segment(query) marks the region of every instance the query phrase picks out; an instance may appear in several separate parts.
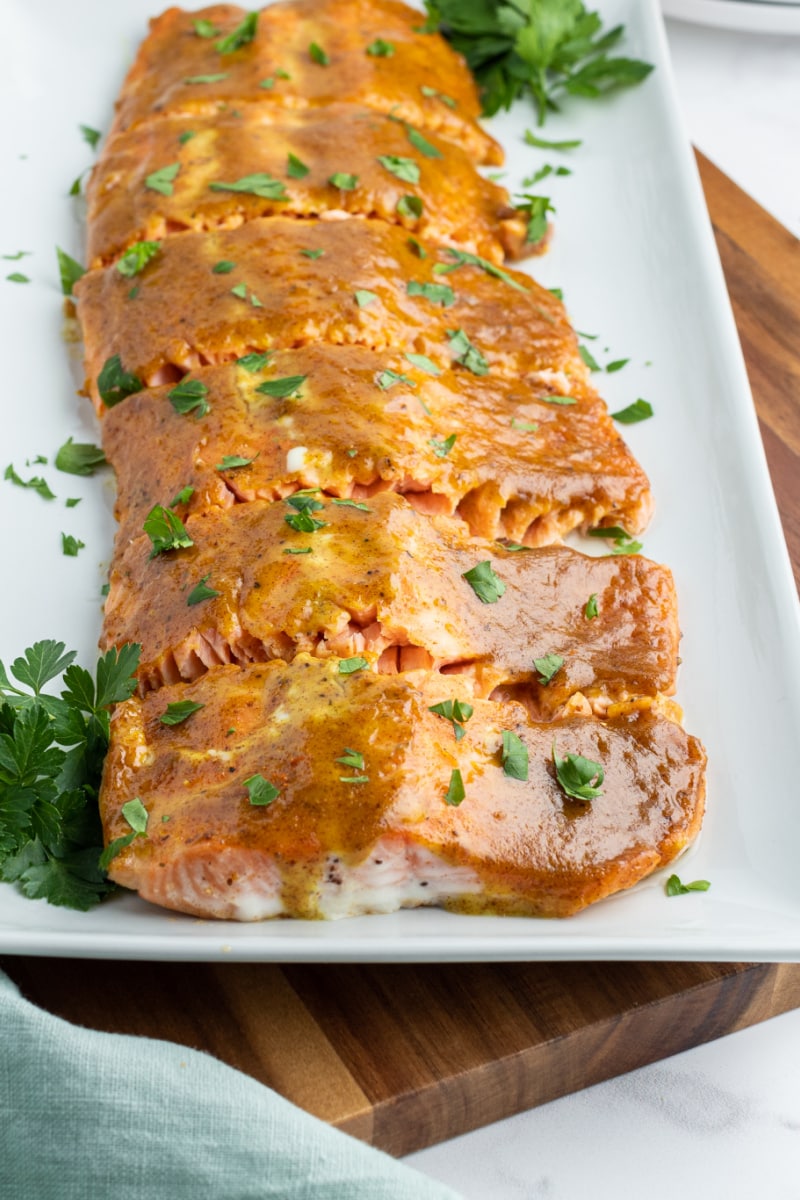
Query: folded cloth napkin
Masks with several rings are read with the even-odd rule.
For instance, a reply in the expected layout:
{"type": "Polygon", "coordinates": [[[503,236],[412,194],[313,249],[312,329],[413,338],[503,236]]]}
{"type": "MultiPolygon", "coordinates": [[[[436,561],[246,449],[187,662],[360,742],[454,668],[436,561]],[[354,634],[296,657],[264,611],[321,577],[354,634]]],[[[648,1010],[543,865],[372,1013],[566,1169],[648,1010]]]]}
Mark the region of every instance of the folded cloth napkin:
{"type": "Polygon", "coordinates": [[[317,1120],[254,1080],[203,1053],[161,1041],[85,1030],[48,1014],[25,1000],[8,977],[0,973],[0,1199],[10,1200],[276,1200],[457,1200],[456,1193],[317,1120]]]}

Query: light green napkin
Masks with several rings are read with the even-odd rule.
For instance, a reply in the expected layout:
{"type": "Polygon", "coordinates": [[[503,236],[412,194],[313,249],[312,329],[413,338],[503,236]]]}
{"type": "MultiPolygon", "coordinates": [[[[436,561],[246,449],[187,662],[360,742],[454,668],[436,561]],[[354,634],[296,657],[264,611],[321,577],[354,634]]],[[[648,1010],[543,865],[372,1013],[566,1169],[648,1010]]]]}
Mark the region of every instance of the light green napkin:
{"type": "Polygon", "coordinates": [[[5,1200],[310,1200],[454,1200],[456,1193],[313,1118],[259,1083],[207,1055],[165,1042],[80,1029],[39,1009],[24,999],[11,981],[0,972],[0,1199],[5,1200]]]}

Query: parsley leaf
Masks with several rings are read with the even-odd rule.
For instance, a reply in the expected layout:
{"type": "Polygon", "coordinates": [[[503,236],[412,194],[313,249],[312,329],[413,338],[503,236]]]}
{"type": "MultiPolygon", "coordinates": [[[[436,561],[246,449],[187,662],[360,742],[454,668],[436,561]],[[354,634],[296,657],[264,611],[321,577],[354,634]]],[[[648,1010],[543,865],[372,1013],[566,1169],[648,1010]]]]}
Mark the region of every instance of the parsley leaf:
{"type": "Polygon", "coordinates": [[[237,264],[228,260],[219,260],[212,268],[212,273],[217,274],[229,274],[235,269],[237,264]]]}
{"type": "Polygon", "coordinates": [[[455,361],[461,364],[472,373],[479,377],[489,373],[489,365],[481,352],[471,344],[467,336],[462,329],[447,331],[451,352],[455,361]]]}
{"type": "Polygon", "coordinates": [[[582,145],[582,140],[567,140],[555,141],[547,140],[536,135],[530,130],[526,130],[524,136],[525,143],[536,148],[545,149],[550,149],[558,151],[567,151],[578,147],[582,145]]]}
{"type": "Polygon", "coordinates": [[[58,247],[56,247],[62,294],[68,296],[73,295],[73,286],[86,272],[84,267],[58,247]]]}
{"type": "Polygon", "coordinates": [[[60,448],[57,453],[54,462],[55,467],[63,472],[81,476],[92,476],[98,468],[106,465],[107,460],[102,450],[94,444],[88,443],[74,443],[71,436],[60,448]]]}
{"type": "Polygon", "coordinates": [[[614,373],[625,367],[631,359],[625,358],[626,359],[615,360],[607,364],[605,368],[606,373],[614,373]]]}
{"type": "Polygon", "coordinates": [[[8,464],[3,477],[17,486],[28,488],[37,492],[43,499],[52,500],[56,498],[43,477],[39,476],[34,476],[28,481],[23,480],[14,469],[12,464],[8,464]]]}
{"type": "Polygon", "coordinates": [[[356,656],[340,660],[338,666],[338,673],[342,675],[349,675],[360,671],[368,667],[368,661],[360,656],[356,656]]]}
{"type": "Polygon", "coordinates": [[[506,271],[487,260],[477,255],[450,247],[445,247],[446,252],[455,260],[452,264],[437,263],[434,268],[434,274],[448,273],[466,265],[476,266],[491,276],[499,279],[519,291],[526,292],[527,288],[516,280],[506,271]]]}
{"type": "Polygon", "coordinates": [[[193,486],[188,485],[180,489],[172,499],[170,502],[168,507],[173,508],[179,504],[184,504],[189,501],[195,490],[193,486]]]}
{"type": "Polygon", "coordinates": [[[464,725],[473,715],[474,709],[472,705],[457,699],[449,699],[429,707],[429,711],[452,723],[456,742],[460,741],[465,735],[464,725]]]}
{"type": "Polygon", "coordinates": [[[556,212],[549,198],[525,193],[519,197],[526,203],[518,206],[518,212],[527,219],[526,243],[535,244],[539,242],[545,237],[548,227],[547,212],[556,212]]]}
{"type": "Polygon", "coordinates": [[[478,564],[466,572],[462,576],[469,584],[479,599],[484,603],[495,603],[502,597],[507,587],[492,569],[491,562],[487,560],[478,564]]]}
{"type": "MultiPolygon", "coordinates": [[[[364,757],[361,752],[345,747],[343,755],[335,759],[336,762],[352,768],[362,773],[365,769],[364,757]]],[[[363,784],[369,782],[369,776],[364,774],[349,776],[339,776],[340,782],[363,784]]]]}
{"type": "Polygon", "coordinates": [[[395,48],[394,44],[381,38],[377,38],[366,47],[366,54],[373,57],[390,57],[395,53],[395,48]]]}
{"type": "Polygon", "coordinates": [[[527,432],[536,432],[540,425],[536,422],[530,422],[517,418],[512,418],[510,424],[513,430],[527,432]]]}
{"type": "Polygon", "coordinates": [[[451,109],[457,108],[457,102],[451,97],[427,85],[420,85],[420,92],[427,98],[435,98],[439,100],[451,109]]]}
{"type": "Polygon", "coordinates": [[[450,782],[446,793],[444,797],[445,803],[451,806],[459,806],[465,798],[465,790],[460,770],[454,768],[451,772],[450,782]]]}
{"type": "Polygon", "coordinates": [[[708,891],[711,885],[708,880],[698,880],[684,884],[676,874],[672,874],[667,880],[665,886],[666,895],[669,897],[687,894],[691,892],[703,892],[708,891]]]}
{"type": "Polygon", "coordinates": [[[210,577],[210,573],[206,573],[200,580],[191,591],[187,599],[187,606],[194,606],[206,600],[218,597],[221,593],[213,588],[207,586],[207,581],[210,577]]]}
{"type": "Polygon", "coordinates": [[[370,512],[372,511],[366,503],[356,501],[349,498],[335,498],[330,502],[337,506],[351,507],[363,511],[370,512]]]}
{"type": "Polygon", "coordinates": [[[6,280],[9,281],[22,284],[26,284],[31,282],[30,277],[20,272],[12,272],[6,276],[6,280]]]}
{"type": "Polygon", "coordinates": [[[452,288],[446,284],[439,284],[410,280],[405,287],[409,296],[420,295],[434,303],[441,304],[445,309],[455,303],[455,294],[452,288]]]}
{"type": "Polygon", "coordinates": [[[263,172],[245,176],[238,180],[230,182],[222,181],[214,181],[209,183],[209,189],[215,191],[226,191],[253,194],[261,198],[277,201],[288,201],[289,197],[283,182],[263,172]]]}
{"type": "Polygon", "coordinates": [[[556,752],[556,744],[554,739],[552,746],[552,755],[558,782],[564,794],[569,797],[587,802],[603,795],[601,788],[604,781],[604,770],[602,765],[579,755],[567,753],[564,759],[560,759],[556,752]]]}
{"type": "Polygon", "coordinates": [[[547,686],[562,667],[564,663],[564,658],[558,655],[550,653],[543,657],[534,659],[534,666],[539,673],[539,677],[538,681],[540,685],[547,686]]]}
{"type": "Polygon", "coordinates": [[[323,66],[328,66],[330,62],[329,56],[321,46],[315,42],[311,42],[308,49],[309,56],[314,63],[323,66]]]}
{"type": "Polygon", "coordinates": [[[119,260],[116,265],[117,271],[126,278],[131,278],[140,273],[147,264],[159,253],[161,246],[160,241],[142,241],[133,244],[119,260]]]}
{"type": "Polygon", "coordinates": [[[102,136],[100,131],[86,125],[80,124],[79,129],[84,140],[88,144],[92,150],[95,150],[102,136]]]}
{"type": "Polygon", "coordinates": [[[203,74],[184,78],[183,82],[187,85],[200,85],[211,84],[222,81],[228,77],[228,72],[219,72],[221,73],[203,74]]]}
{"type": "MultiPolygon", "coordinates": [[[[325,251],[321,249],[301,249],[300,254],[312,260],[316,260],[324,255],[325,251]]],[[[333,183],[333,177],[328,182],[333,183]]],[[[347,177],[351,179],[356,177],[347,177]]]]}
{"type": "Polygon", "coordinates": [[[178,161],[157,170],[148,175],[145,180],[145,187],[166,196],[172,196],[174,188],[174,181],[180,170],[181,165],[178,161]]]}
{"type": "Polygon", "coordinates": [[[307,375],[297,375],[268,380],[257,386],[256,391],[276,399],[295,398],[300,397],[300,389],[308,377],[307,375]]]}
{"type": "Polygon", "coordinates": [[[418,184],[420,177],[420,167],[413,159],[407,157],[391,155],[381,155],[376,159],[386,170],[400,180],[414,184],[418,184]]]}
{"type": "Polygon", "coordinates": [[[653,416],[653,409],[651,403],[639,397],[637,400],[623,409],[610,414],[613,419],[624,424],[634,424],[647,419],[653,416]]]}
{"type": "Polygon", "coordinates": [[[416,383],[406,375],[388,368],[379,373],[376,380],[379,387],[383,390],[387,390],[396,384],[400,383],[404,383],[412,388],[416,388],[416,383]]]}
{"type": "Polygon", "coordinates": [[[174,411],[184,415],[194,412],[200,417],[204,416],[211,410],[207,400],[208,388],[202,381],[187,379],[183,380],[167,394],[174,411]]]}
{"type": "Polygon", "coordinates": [[[215,464],[215,470],[220,471],[237,469],[251,465],[259,455],[257,454],[249,458],[237,455],[224,455],[220,463],[215,464]]]}
{"type": "Polygon", "coordinates": [[[586,603],[584,610],[584,617],[588,620],[596,619],[599,615],[598,600],[598,593],[592,593],[586,603]]]}
{"type": "Polygon", "coordinates": [[[200,19],[193,22],[194,31],[197,36],[206,39],[217,37],[220,31],[211,21],[200,19]]]}
{"type": "Polygon", "coordinates": [[[195,713],[204,707],[204,704],[195,702],[190,700],[184,700],[176,702],[169,703],[165,711],[159,719],[162,724],[169,726],[174,726],[182,723],[195,713]]]}
{"type": "Polygon", "coordinates": [[[152,548],[149,558],[152,559],[161,553],[175,549],[188,548],[194,544],[181,520],[172,510],[161,505],[155,505],[150,511],[144,522],[143,528],[151,540],[152,548]]]}
{"type": "Polygon", "coordinates": [[[438,440],[434,438],[429,439],[428,443],[433,449],[436,456],[440,458],[445,458],[452,449],[456,441],[457,436],[455,433],[450,435],[445,440],[438,440]]]}
{"type": "Polygon", "coordinates": [[[352,191],[357,187],[359,176],[351,174],[338,172],[331,175],[327,182],[331,185],[338,188],[342,191],[352,191]]]}
{"type": "Polygon", "coordinates": [[[580,356],[587,367],[593,372],[601,370],[599,365],[585,344],[581,343],[578,348],[580,356]]]}
{"type": "Polygon", "coordinates": [[[287,175],[292,178],[297,179],[305,178],[310,172],[310,168],[298,157],[292,153],[288,153],[287,166],[287,175]]]}
{"type": "Polygon", "coordinates": [[[502,730],[502,762],[504,774],[521,781],[527,781],[528,777],[529,761],[528,749],[516,733],[508,730],[502,730]]]}
{"type": "Polygon", "coordinates": [[[364,308],[378,300],[377,294],[367,289],[357,289],[354,293],[355,302],[359,308],[364,308]]]}
{"type": "Polygon", "coordinates": [[[216,43],[216,48],[220,54],[229,54],[252,42],[256,34],[259,15],[258,11],[252,11],[247,14],[240,24],[225,37],[216,43]]]}
{"type": "Polygon", "coordinates": [[[405,124],[405,129],[409,142],[426,157],[431,158],[438,158],[442,157],[442,152],[425,138],[420,131],[408,124],[405,124]]]}
{"type": "Polygon", "coordinates": [[[423,211],[423,202],[421,198],[412,194],[407,194],[400,197],[395,208],[397,212],[400,216],[415,219],[421,218],[423,211]]]}
{"type": "Polygon", "coordinates": [[[266,368],[272,357],[269,351],[264,353],[251,353],[242,357],[237,360],[237,365],[243,368],[249,373],[256,373],[266,368]]]}
{"type": "Polygon", "coordinates": [[[441,372],[440,368],[428,357],[421,354],[411,353],[407,353],[403,356],[411,365],[433,376],[439,376],[441,372]]]}
{"type": "Polygon", "coordinates": [[[255,774],[243,781],[249,797],[249,801],[252,806],[268,806],[281,795],[280,790],[260,774],[255,774]]]}

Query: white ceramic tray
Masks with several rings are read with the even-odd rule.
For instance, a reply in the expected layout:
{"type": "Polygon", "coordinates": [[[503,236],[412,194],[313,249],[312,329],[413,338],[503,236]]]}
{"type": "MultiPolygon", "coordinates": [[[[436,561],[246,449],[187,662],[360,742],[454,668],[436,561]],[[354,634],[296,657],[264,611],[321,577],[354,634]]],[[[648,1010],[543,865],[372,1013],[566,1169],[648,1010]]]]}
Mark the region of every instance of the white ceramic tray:
{"type": "Polygon", "coordinates": [[[767,0],[662,0],[664,15],[697,24],[744,32],[774,34],[800,34],[800,5],[794,0],[778,0],[774,3],[767,0]]]}
{"type": "MultiPolygon", "coordinates": [[[[601,103],[574,103],[545,128],[548,138],[582,137],[583,147],[561,157],[524,146],[521,135],[534,116],[525,103],[491,126],[508,150],[510,188],[546,160],[570,165],[573,175],[546,180],[558,210],[554,247],[535,268],[545,285],[562,287],[576,326],[600,337],[590,345],[601,363],[630,356],[627,368],[597,380],[615,409],[643,395],[655,406],[655,419],[629,429],[629,441],[651,476],[659,510],[645,538],[645,553],[672,566],[677,577],[684,637],[680,692],[688,729],[703,738],[710,755],[708,813],[700,840],[679,867],[682,877],[711,879],[709,893],[666,899],[663,874],[566,922],[458,916],[428,909],[326,924],[289,921],[244,925],[204,922],[158,910],[129,895],[115,897],[87,915],[24,899],[7,885],[0,885],[0,950],[20,953],[153,958],[282,960],[615,959],[800,960],[800,806],[797,799],[796,745],[800,731],[800,634],[794,588],[724,283],[691,152],[679,120],[656,1],[606,0],[600,7],[608,23],[628,26],[626,52],[658,63],[645,85],[601,103]]],[[[100,590],[112,543],[112,485],[23,465],[39,453],[51,456],[66,437],[97,439],[88,403],[74,394],[75,349],[64,346],[54,244],[81,255],[81,231],[68,185],[91,160],[77,124],[107,128],[112,105],[154,0],[76,0],[68,6],[44,0],[37,6],[13,4],[4,29],[13,51],[0,78],[3,112],[15,114],[3,130],[2,253],[30,250],[34,255],[11,265],[32,277],[28,286],[0,280],[4,350],[3,462],[44,472],[59,499],[49,503],[0,480],[0,527],[3,531],[0,656],[6,663],[37,638],[59,637],[91,664],[100,622],[100,590]],[[87,546],[77,559],[61,557],[60,531],[78,535],[87,546]],[[65,496],[84,496],[78,508],[65,509],[65,496]]]]}

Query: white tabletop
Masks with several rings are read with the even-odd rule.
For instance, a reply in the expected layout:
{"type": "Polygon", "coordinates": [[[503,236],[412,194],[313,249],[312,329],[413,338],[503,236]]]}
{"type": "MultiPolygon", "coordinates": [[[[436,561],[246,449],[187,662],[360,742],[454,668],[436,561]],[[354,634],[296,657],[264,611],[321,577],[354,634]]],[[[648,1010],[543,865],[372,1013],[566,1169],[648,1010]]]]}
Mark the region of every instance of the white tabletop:
{"type": "MultiPolygon", "coordinates": [[[[800,1196],[800,1010],[408,1157],[406,1162],[458,1189],[467,1200],[610,1200],[645,1194],[648,1200],[753,1200],[797,1200],[800,1196]]],[[[695,145],[800,238],[800,38],[733,33],[669,21],[668,32],[688,133],[695,145]]]]}

